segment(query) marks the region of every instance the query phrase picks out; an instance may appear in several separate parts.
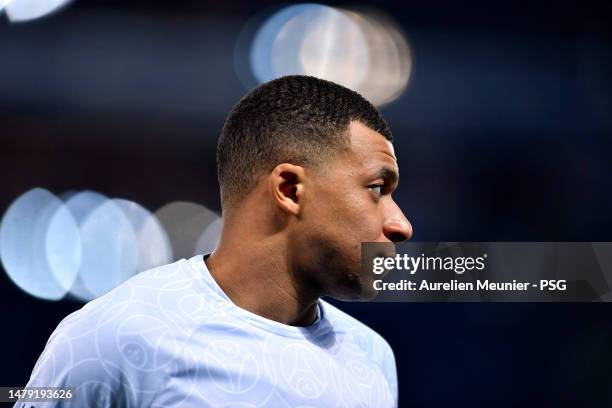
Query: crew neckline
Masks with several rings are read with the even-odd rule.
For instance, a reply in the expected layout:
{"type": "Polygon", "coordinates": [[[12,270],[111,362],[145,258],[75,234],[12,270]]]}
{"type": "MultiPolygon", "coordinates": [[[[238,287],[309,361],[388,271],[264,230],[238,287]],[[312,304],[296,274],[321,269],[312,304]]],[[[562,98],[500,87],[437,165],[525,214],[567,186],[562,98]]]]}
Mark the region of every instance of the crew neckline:
{"type": "Polygon", "coordinates": [[[317,302],[317,316],[315,320],[311,325],[305,326],[293,326],[269,319],[242,308],[235,304],[217,283],[211,274],[206,264],[205,260],[211,253],[201,255],[197,255],[187,260],[192,269],[196,274],[196,281],[205,285],[228,304],[229,307],[238,314],[247,318],[250,322],[267,331],[292,337],[319,336],[327,332],[331,327],[327,318],[325,308],[321,298],[317,302]]]}

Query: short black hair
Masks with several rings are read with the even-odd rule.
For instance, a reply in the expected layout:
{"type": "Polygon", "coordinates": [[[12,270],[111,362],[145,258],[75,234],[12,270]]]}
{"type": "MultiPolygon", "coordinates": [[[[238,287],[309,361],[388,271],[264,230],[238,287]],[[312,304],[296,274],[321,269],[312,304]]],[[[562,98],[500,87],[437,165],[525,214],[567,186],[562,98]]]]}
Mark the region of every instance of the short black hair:
{"type": "Polygon", "coordinates": [[[332,82],[309,76],[285,76],[260,85],[247,94],[234,106],[225,123],[219,139],[217,151],[217,168],[220,187],[222,208],[229,208],[243,199],[252,189],[258,176],[270,171],[279,164],[284,162],[305,166],[316,166],[333,152],[350,144],[348,130],[351,120],[359,121],[392,142],[392,137],[390,129],[376,108],[357,92],[332,82]]]}

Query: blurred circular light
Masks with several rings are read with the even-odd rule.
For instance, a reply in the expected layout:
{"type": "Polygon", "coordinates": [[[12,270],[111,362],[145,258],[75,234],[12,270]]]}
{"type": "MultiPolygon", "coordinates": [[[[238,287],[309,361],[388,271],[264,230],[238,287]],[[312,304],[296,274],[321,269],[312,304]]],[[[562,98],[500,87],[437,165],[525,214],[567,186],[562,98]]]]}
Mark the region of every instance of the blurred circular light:
{"type": "Polygon", "coordinates": [[[5,7],[11,0],[0,0],[0,13],[5,7]]]}
{"type": "Polygon", "coordinates": [[[357,90],[375,105],[380,106],[391,102],[399,97],[407,87],[412,70],[412,59],[410,49],[404,35],[396,25],[389,18],[374,12],[364,12],[360,13],[346,9],[345,14],[353,20],[360,28],[366,39],[370,53],[370,63],[366,81],[362,81],[357,90]]]}
{"type": "Polygon", "coordinates": [[[209,225],[219,218],[216,213],[199,204],[182,201],[178,201],[167,204],[156,211],[155,215],[166,231],[170,240],[175,260],[185,258],[189,258],[194,255],[200,237],[209,225]]]}
{"type": "Polygon", "coordinates": [[[72,214],[66,206],[62,203],[55,211],[49,223],[46,239],[46,255],[51,272],[61,286],[65,293],[68,293],[77,278],[81,263],[82,247],[78,225],[72,214]]]}
{"type": "Polygon", "coordinates": [[[108,200],[106,196],[97,192],[86,190],[85,191],[64,193],[60,196],[64,201],[66,206],[70,211],[78,224],[82,224],[89,214],[98,207],[108,200]]]}
{"type": "Polygon", "coordinates": [[[200,236],[197,242],[195,251],[194,255],[211,253],[216,247],[220,239],[222,224],[222,218],[220,217],[214,221],[207,227],[205,229],[200,236]]]}
{"type": "Polygon", "coordinates": [[[407,41],[399,29],[391,20],[373,12],[362,12],[343,10],[317,4],[306,3],[288,7],[271,16],[256,33],[251,46],[250,63],[254,75],[261,83],[286,75],[301,74],[310,75],[336,82],[360,93],[374,104],[379,106],[393,101],[405,90],[410,77],[412,61],[407,41]]]}
{"type": "Polygon", "coordinates": [[[271,64],[272,60],[273,46],[277,36],[285,24],[297,15],[312,8],[325,7],[315,4],[310,4],[300,4],[287,7],[276,13],[267,20],[256,33],[252,43],[250,57],[251,67],[256,78],[261,82],[266,82],[278,77],[277,73],[274,72],[271,64]]]}
{"type": "Polygon", "coordinates": [[[114,202],[104,195],[93,191],[82,191],[76,193],[72,192],[64,195],[65,204],[72,214],[78,225],[82,244],[81,265],[76,279],[69,293],[81,301],[89,301],[100,296],[121,283],[136,272],[137,252],[137,246],[135,234],[129,221],[125,214],[114,202]]]}
{"type": "Polygon", "coordinates": [[[11,22],[22,22],[37,19],[58,11],[72,1],[70,0],[9,0],[11,1],[4,0],[5,3],[6,13],[11,22]]]}
{"type": "Polygon", "coordinates": [[[369,51],[365,38],[358,25],[343,13],[333,8],[325,6],[319,6],[307,10],[289,20],[276,37],[273,48],[272,63],[275,73],[279,76],[291,73],[307,74],[335,82],[352,89],[358,89],[360,85],[366,78],[370,64],[369,51]]]}
{"type": "Polygon", "coordinates": [[[100,193],[89,191],[67,193],[63,195],[64,202],[46,190],[37,188],[23,194],[11,204],[0,224],[0,257],[7,274],[21,289],[34,296],[57,301],[69,293],[79,300],[88,301],[100,296],[122,283],[137,272],[167,263],[173,258],[169,240],[162,226],[153,214],[138,204],[127,200],[118,199],[110,200],[100,193]]]}
{"type": "Polygon", "coordinates": [[[139,272],[168,263],[172,261],[172,248],[168,237],[162,225],[152,213],[139,204],[132,201],[121,199],[114,199],[113,202],[123,211],[131,225],[134,232],[137,243],[138,253],[138,259],[136,271],[139,272]]]}
{"type": "Polygon", "coordinates": [[[114,201],[108,200],[95,208],[80,224],[80,229],[82,245],[82,256],[81,267],[79,271],[79,285],[72,288],[71,293],[83,300],[91,300],[104,294],[120,284],[136,273],[136,267],[138,259],[138,247],[136,237],[130,222],[124,213],[114,201]]]}
{"type": "Polygon", "coordinates": [[[58,300],[65,296],[75,279],[80,266],[81,245],[77,224],[69,211],[58,198],[48,191],[40,188],[35,188],[18,197],[7,210],[0,225],[0,255],[4,268],[12,281],[24,291],[36,297],[51,300],[58,300]]]}

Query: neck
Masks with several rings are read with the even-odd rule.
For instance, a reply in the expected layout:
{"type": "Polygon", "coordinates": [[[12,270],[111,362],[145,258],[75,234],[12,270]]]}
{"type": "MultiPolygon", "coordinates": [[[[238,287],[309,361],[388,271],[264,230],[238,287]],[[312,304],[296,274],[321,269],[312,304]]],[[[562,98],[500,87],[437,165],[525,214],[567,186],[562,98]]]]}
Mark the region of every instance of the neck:
{"type": "Polygon", "coordinates": [[[294,326],[307,326],[315,321],[317,314],[317,304],[320,294],[309,288],[305,282],[301,282],[288,260],[289,248],[281,233],[265,237],[248,237],[243,227],[240,234],[233,231],[225,223],[219,246],[205,262],[213,278],[234,304],[241,308],[271,320],[294,326]],[[230,239],[237,236],[241,239],[230,239]]]}

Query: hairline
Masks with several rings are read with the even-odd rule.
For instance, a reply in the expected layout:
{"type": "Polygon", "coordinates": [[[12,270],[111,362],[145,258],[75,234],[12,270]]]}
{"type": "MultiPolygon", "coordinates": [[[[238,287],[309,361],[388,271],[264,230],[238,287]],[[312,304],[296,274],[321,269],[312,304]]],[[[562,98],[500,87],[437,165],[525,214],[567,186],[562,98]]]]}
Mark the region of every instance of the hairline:
{"type": "Polygon", "coordinates": [[[375,129],[360,119],[350,119],[345,129],[340,130],[334,139],[339,141],[339,143],[334,143],[328,148],[322,149],[323,156],[314,159],[308,158],[303,162],[293,161],[281,161],[277,163],[270,169],[262,169],[253,175],[253,184],[250,189],[239,196],[234,195],[234,197],[228,200],[222,201],[222,211],[225,211],[237,208],[252,193],[262,177],[268,175],[277,166],[284,163],[290,164],[317,171],[326,171],[327,169],[324,164],[333,162],[340,154],[348,152],[352,144],[351,139],[351,133],[350,129],[352,123],[356,122],[361,124],[373,131],[378,135],[392,144],[393,140],[375,129]]]}

